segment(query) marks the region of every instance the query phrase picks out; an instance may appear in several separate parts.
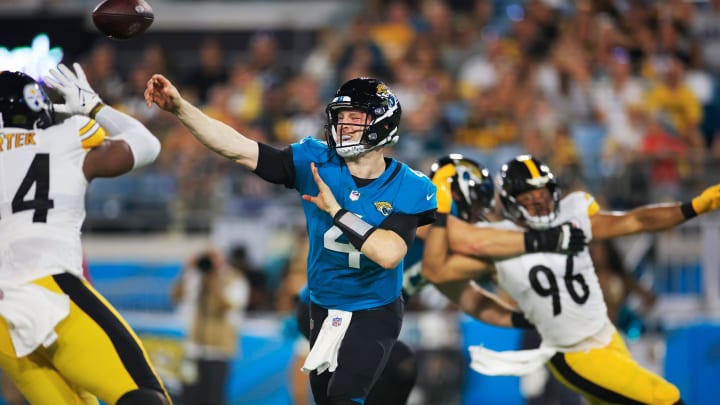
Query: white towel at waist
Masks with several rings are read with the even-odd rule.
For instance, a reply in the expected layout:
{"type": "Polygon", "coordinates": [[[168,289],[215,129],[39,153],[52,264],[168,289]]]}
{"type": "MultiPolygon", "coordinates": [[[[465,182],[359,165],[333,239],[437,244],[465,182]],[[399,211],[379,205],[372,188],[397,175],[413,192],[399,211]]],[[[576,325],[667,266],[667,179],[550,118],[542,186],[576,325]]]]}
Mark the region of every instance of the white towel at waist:
{"type": "Polygon", "coordinates": [[[317,374],[321,374],[325,371],[334,372],[338,365],[337,360],[339,349],[352,317],[352,312],[330,309],[322,325],[318,336],[301,369],[303,373],[308,374],[313,370],[317,370],[317,374]]]}
{"type": "Polygon", "coordinates": [[[31,353],[42,344],[46,347],[55,342],[57,338],[54,328],[58,323],[68,316],[70,309],[69,297],[64,295],[53,292],[34,284],[24,284],[16,285],[0,282],[0,316],[7,320],[10,336],[18,359],[31,353]]]}
{"type": "Polygon", "coordinates": [[[515,375],[519,376],[528,374],[543,366],[557,351],[556,349],[542,347],[537,349],[513,351],[495,351],[479,346],[469,346],[471,360],[470,367],[477,372],[487,375],[515,375]]]}

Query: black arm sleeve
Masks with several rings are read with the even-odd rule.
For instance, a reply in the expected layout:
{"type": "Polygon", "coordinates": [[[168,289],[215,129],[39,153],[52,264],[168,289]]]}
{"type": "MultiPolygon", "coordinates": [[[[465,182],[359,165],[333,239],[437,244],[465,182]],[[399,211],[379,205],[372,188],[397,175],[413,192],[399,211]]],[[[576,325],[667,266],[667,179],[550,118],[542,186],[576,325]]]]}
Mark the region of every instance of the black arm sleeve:
{"type": "Polygon", "coordinates": [[[289,188],[294,188],[296,177],[293,160],[292,149],[290,146],[283,149],[278,149],[262,143],[258,143],[259,147],[258,161],[256,169],[254,171],[259,177],[271,183],[278,184],[282,184],[289,188]]]}
{"type": "Polygon", "coordinates": [[[413,244],[415,237],[416,230],[418,226],[419,219],[417,215],[396,214],[392,214],[380,224],[379,228],[393,231],[399,235],[406,243],[408,248],[413,244]]]}

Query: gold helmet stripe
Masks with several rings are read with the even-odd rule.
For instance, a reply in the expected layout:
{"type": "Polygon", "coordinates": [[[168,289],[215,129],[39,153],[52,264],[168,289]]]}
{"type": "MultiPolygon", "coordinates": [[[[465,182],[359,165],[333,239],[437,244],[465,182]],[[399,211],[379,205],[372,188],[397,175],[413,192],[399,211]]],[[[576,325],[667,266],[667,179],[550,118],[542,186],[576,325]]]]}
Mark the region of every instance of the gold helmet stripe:
{"type": "Polygon", "coordinates": [[[521,161],[526,165],[528,169],[532,179],[538,178],[541,176],[540,172],[537,166],[534,161],[530,158],[528,158],[521,161]]]}

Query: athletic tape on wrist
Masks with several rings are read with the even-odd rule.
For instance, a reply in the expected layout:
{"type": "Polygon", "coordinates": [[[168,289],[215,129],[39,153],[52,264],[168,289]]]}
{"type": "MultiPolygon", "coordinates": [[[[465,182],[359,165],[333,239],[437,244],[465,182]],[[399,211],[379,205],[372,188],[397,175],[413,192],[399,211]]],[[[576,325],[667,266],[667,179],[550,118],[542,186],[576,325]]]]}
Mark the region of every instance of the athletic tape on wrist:
{"type": "Polygon", "coordinates": [[[685,219],[690,219],[696,217],[698,214],[695,210],[692,204],[692,201],[689,201],[682,204],[681,204],[680,208],[683,215],[685,219]]]}
{"type": "Polygon", "coordinates": [[[446,227],[447,225],[448,218],[448,214],[444,213],[438,213],[437,212],[435,221],[432,226],[441,227],[446,227]]]}
{"type": "Polygon", "coordinates": [[[344,209],[340,209],[333,218],[333,223],[345,234],[351,244],[359,251],[364,243],[377,228],[369,224],[353,213],[344,209]]]}

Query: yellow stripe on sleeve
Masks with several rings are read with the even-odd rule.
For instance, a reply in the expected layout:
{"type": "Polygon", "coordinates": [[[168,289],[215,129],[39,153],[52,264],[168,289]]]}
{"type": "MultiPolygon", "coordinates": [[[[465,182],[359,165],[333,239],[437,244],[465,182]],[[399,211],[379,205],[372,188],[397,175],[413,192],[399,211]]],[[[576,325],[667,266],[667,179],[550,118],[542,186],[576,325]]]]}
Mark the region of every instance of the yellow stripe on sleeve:
{"type": "Polygon", "coordinates": [[[587,208],[588,216],[592,217],[600,211],[600,207],[599,205],[591,194],[587,193],[585,193],[585,199],[589,201],[589,204],[587,208]]]}
{"type": "Polygon", "coordinates": [[[104,140],[106,136],[106,131],[94,120],[90,119],[86,125],[79,129],[79,135],[81,138],[81,144],[84,149],[88,149],[99,146],[104,140]]]}

